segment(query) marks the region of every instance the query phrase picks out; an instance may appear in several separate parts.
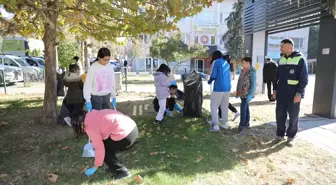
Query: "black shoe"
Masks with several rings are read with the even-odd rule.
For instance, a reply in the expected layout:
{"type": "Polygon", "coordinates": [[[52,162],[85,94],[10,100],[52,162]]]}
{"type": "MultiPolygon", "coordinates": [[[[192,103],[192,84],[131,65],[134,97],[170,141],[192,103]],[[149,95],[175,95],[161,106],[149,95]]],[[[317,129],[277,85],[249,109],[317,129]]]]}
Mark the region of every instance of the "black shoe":
{"type": "Polygon", "coordinates": [[[288,137],[287,140],[286,145],[289,147],[293,147],[294,145],[293,146],[294,138],[292,138],[288,137]]]}
{"type": "Polygon", "coordinates": [[[127,170],[122,170],[124,171],[117,171],[115,175],[113,177],[114,180],[118,180],[126,178],[131,177],[131,173],[127,170]]]}
{"type": "Polygon", "coordinates": [[[241,126],[239,126],[238,129],[239,134],[242,135],[243,135],[244,132],[244,128],[241,126]]]}
{"type": "Polygon", "coordinates": [[[163,121],[160,121],[156,120],[152,122],[154,123],[152,124],[160,124],[158,125],[163,124],[163,121]]]}

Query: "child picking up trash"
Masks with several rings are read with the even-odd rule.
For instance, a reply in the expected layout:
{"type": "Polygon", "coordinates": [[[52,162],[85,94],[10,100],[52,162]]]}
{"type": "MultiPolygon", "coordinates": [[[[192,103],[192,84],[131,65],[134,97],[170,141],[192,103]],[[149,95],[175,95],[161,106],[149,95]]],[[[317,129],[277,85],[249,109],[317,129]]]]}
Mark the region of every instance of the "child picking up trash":
{"type": "Polygon", "coordinates": [[[242,68],[242,70],[239,77],[237,87],[237,91],[236,97],[238,97],[241,99],[241,103],[240,110],[241,111],[240,122],[238,130],[240,134],[243,134],[244,129],[250,127],[250,114],[249,103],[252,99],[254,95],[255,91],[256,83],[256,71],[252,65],[252,60],[250,57],[246,57],[242,59],[243,70],[242,68]]]}
{"type": "Polygon", "coordinates": [[[104,162],[106,163],[115,180],[116,180],[132,176],[131,175],[127,168],[117,159],[116,154],[117,152],[124,151],[128,149],[134,144],[136,139],[138,136],[138,129],[136,124],[131,118],[124,114],[115,110],[110,109],[98,110],[93,109],[91,112],[86,113],[85,111],[81,111],[73,121],[73,127],[76,133],[79,135],[86,133],[88,135],[92,142],[93,147],[95,151],[95,159],[93,167],[87,169],[84,173],[88,176],[93,175],[104,162]]]}
{"type": "MultiPolygon", "coordinates": [[[[166,99],[166,109],[164,115],[164,117],[167,113],[169,116],[173,116],[173,111],[175,110],[181,113],[183,112],[182,108],[176,103],[176,99],[177,87],[176,81],[173,81],[169,87],[169,89],[170,97],[166,99]]],[[[153,101],[154,109],[157,113],[159,111],[160,107],[159,102],[156,96],[154,100],[153,101]]]]}
{"type": "Polygon", "coordinates": [[[169,67],[165,64],[161,64],[156,72],[155,74],[154,72],[154,81],[155,85],[156,97],[158,99],[159,107],[156,118],[153,123],[156,124],[162,124],[162,122],[166,109],[167,97],[168,99],[169,93],[169,89],[168,89],[171,84],[169,77],[171,71],[169,67]]]}

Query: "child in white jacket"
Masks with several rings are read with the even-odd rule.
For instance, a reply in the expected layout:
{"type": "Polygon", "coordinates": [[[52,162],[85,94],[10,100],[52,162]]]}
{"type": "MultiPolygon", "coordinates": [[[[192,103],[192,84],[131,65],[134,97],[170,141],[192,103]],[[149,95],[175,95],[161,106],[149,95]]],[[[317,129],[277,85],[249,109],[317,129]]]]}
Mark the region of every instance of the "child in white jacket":
{"type": "Polygon", "coordinates": [[[109,62],[111,54],[108,48],[102,48],[98,51],[98,55],[96,60],[90,67],[86,76],[83,92],[84,92],[84,97],[86,101],[86,107],[89,112],[93,109],[98,110],[107,109],[111,108],[111,104],[114,109],[116,108],[115,77],[113,66],[109,62]],[[110,99],[112,98],[112,104],[110,100],[110,99]]]}

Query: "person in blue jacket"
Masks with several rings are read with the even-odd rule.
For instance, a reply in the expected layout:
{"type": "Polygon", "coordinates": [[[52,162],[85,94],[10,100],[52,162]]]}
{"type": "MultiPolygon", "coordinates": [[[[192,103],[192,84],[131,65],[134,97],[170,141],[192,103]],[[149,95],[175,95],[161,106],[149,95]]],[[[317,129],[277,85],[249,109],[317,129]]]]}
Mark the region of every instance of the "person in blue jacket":
{"type": "Polygon", "coordinates": [[[256,71],[254,67],[252,65],[252,60],[250,57],[246,57],[242,59],[242,64],[243,68],[241,72],[239,77],[237,86],[236,97],[238,97],[241,99],[240,112],[241,110],[240,122],[238,130],[242,135],[244,130],[244,129],[250,127],[250,114],[249,103],[253,98],[255,92],[256,84],[256,71]]]}
{"type": "Polygon", "coordinates": [[[210,84],[214,81],[213,91],[211,94],[211,100],[210,104],[211,108],[211,125],[210,132],[218,132],[221,128],[228,129],[228,112],[229,100],[231,84],[231,79],[230,64],[224,60],[223,55],[220,51],[215,51],[212,55],[212,68],[209,81],[208,79],[208,84],[210,84]],[[222,113],[222,123],[219,125],[218,114],[217,110],[220,105],[222,113]]]}
{"type": "Polygon", "coordinates": [[[287,136],[287,146],[292,147],[294,138],[298,130],[298,121],[300,109],[300,103],[302,98],[304,98],[305,90],[308,83],[308,73],[306,60],[301,52],[294,51],[294,43],[292,39],[285,39],[281,41],[281,50],[282,56],[278,63],[277,80],[277,84],[273,90],[273,98],[277,100],[276,105],[277,137],[276,141],[280,142],[284,140],[285,132],[287,136]],[[286,130],[287,113],[289,116],[289,125],[286,130]]]}

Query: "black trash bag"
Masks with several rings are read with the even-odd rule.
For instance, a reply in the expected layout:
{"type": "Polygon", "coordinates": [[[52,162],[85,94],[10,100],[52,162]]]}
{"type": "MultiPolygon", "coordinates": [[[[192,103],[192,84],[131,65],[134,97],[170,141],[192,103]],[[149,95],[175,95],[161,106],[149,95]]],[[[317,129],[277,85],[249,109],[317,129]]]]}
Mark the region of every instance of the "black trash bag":
{"type": "Polygon", "coordinates": [[[184,92],[178,89],[177,88],[176,97],[178,100],[184,100],[184,92]]]}
{"type": "Polygon", "coordinates": [[[65,117],[69,117],[70,115],[69,107],[67,103],[66,102],[66,98],[64,98],[62,104],[61,108],[60,113],[57,120],[57,124],[65,125],[66,123],[64,119],[65,117]]]}
{"type": "Polygon", "coordinates": [[[57,95],[58,97],[62,97],[65,96],[64,86],[64,82],[63,80],[65,73],[60,74],[58,73],[56,74],[57,84],[57,95]]]}
{"type": "Polygon", "coordinates": [[[185,75],[184,74],[182,78],[184,87],[184,94],[189,96],[184,96],[184,114],[185,116],[194,117],[201,117],[202,115],[203,92],[202,83],[202,79],[200,74],[194,71],[192,73],[185,75]]]}

